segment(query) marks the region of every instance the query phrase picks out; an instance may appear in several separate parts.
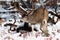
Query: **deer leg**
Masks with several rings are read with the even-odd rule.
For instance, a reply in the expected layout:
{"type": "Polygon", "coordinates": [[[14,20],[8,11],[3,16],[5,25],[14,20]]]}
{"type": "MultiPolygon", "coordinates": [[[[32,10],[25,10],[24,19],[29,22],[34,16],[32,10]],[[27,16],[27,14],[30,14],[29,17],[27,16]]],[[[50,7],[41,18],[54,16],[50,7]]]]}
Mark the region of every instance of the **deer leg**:
{"type": "Polygon", "coordinates": [[[0,24],[1,28],[2,26],[2,24],[0,24]]]}
{"type": "Polygon", "coordinates": [[[40,28],[43,33],[47,36],[49,36],[47,26],[47,20],[45,18],[41,23],[41,27],[40,28]]]}
{"type": "Polygon", "coordinates": [[[32,33],[34,30],[34,25],[32,25],[32,33]]]}
{"type": "Polygon", "coordinates": [[[32,25],[32,34],[34,34],[34,25],[32,25]]]}

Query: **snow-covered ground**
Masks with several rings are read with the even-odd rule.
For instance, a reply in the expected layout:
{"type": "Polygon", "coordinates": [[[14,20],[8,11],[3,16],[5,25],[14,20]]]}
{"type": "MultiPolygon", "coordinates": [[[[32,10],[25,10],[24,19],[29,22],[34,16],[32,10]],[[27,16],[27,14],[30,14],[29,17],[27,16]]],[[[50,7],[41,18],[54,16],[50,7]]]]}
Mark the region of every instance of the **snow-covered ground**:
{"type": "MultiPolygon", "coordinates": [[[[42,34],[34,31],[35,34],[32,34],[32,32],[27,33],[27,34],[25,33],[25,34],[22,34],[22,36],[19,36],[20,35],[20,33],[17,33],[15,31],[14,32],[11,32],[9,34],[8,29],[11,28],[8,26],[8,27],[5,27],[2,25],[2,26],[0,25],[0,40],[60,40],[60,21],[58,21],[55,25],[50,25],[48,26],[48,30],[50,35],[49,37],[44,37],[41,35],[42,34]],[[27,35],[25,37],[23,35],[27,35]]],[[[4,23],[2,23],[3,25],[4,23],[13,23],[14,21],[13,17],[11,16],[12,14],[11,15],[10,14],[0,14],[0,17],[4,18],[5,17],[6,18],[6,21],[4,23]],[[11,22],[9,22],[9,20],[12,20],[11,22]],[[10,15],[10,16],[9,15],[10,15]]],[[[17,25],[23,25],[23,23],[19,23],[20,20],[19,18],[20,18],[20,15],[19,14],[15,14],[16,17],[16,21],[18,21],[16,22],[17,25]]],[[[2,9],[1,6],[0,6],[1,9],[0,10],[2,9]]],[[[36,25],[36,26],[39,26],[39,25],[36,25]]],[[[4,8],[3,11],[4,11],[4,8]]]]}
{"type": "MultiPolygon", "coordinates": [[[[8,39],[13,40],[55,40],[59,39],[60,40],[60,31],[59,33],[60,29],[60,21],[58,21],[56,25],[50,26],[52,25],[48,26],[48,28],[50,36],[48,37],[43,37],[40,32],[38,35],[36,31],[35,34],[32,34],[32,32],[25,34],[26,36],[25,37],[23,36],[24,34],[22,36],[18,36],[21,34],[20,33],[16,33],[14,30],[14,32],[10,32],[10,34],[8,31],[9,27],[0,26],[0,40],[10,40],[8,39]],[[58,32],[58,30],[59,30],[59,31],[58,32]],[[37,34],[37,35],[36,36],[36,34],[37,34]]],[[[22,23],[21,24],[22,26],[22,23]]],[[[37,26],[38,26],[38,25],[37,24],[37,26]]]]}

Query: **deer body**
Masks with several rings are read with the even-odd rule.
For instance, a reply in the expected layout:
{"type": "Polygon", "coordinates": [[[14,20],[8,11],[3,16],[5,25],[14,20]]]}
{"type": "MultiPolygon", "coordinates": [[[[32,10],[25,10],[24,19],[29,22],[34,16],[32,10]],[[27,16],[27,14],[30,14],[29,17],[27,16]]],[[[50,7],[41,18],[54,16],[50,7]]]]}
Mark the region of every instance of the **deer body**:
{"type": "MultiPolygon", "coordinates": [[[[41,23],[43,21],[43,19],[45,19],[48,20],[48,12],[46,12],[47,10],[40,8],[34,11],[32,15],[26,16],[26,17],[22,18],[22,20],[25,20],[28,21],[29,23],[36,24],[36,23],[41,23]],[[42,10],[44,10],[42,11],[42,10]],[[43,11],[45,11],[43,12],[43,11]]],[[[27,13],[26,13],[27,14],[27,13]]]]}

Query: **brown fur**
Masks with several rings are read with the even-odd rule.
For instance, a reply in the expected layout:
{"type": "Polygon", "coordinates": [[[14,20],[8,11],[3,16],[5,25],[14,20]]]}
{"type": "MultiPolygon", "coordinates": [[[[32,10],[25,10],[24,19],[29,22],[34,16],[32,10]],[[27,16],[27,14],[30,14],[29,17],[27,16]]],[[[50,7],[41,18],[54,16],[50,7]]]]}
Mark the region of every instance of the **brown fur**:
{"type": "Polygon", "coordinates": [[[1,18],[0,19],[0,24],[2,27],[2,23],[5,21],[1,18]]]}
{"type": "MultiPolygon", "coordinates": [[[[42,32],[47,36],[48,36],[48,31],[47,31],[48,12],[47,9],[41,7],[36,10],[33,11],[32,15],[28,15],[28,16],[26,16],[27,12],[22,9],[19,6],[16,5],[16,3],[14,4],[16,9],[20,12],[21,15],[23,16],[23,15],[25,15],[24,18],[21,19],[26,22],[28,21],[29,23],[31,23],[31,24],[36,24],[36,23],[39,23],[40,24],[41,23],[41,28],[40,28],[42,32]]],[[[29,13],[30,14],[31,12],[29,13]]],[[[32,27],[33,28],[33,27],[32,27]]],[[[33,30],[33,29],[32,29],[33,30]]]]}

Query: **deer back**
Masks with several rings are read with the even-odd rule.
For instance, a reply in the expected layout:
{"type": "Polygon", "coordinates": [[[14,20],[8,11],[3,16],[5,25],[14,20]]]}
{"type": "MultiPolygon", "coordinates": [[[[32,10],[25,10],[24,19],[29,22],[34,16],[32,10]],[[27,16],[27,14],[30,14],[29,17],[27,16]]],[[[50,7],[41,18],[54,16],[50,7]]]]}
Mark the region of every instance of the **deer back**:
{"type": "MultiPolygon", "coordinates": [[[[30,16],[25,17],[28,22],[33,23],[41,23],[43,19],[49,20],[48,19],[48,13],[47,9],[43,8],[38,8],[38,9],[34,11],[32,15],[30,16]]],[[[24,19],[23,18],[23,20],[24,20],[24,19]]]]}

